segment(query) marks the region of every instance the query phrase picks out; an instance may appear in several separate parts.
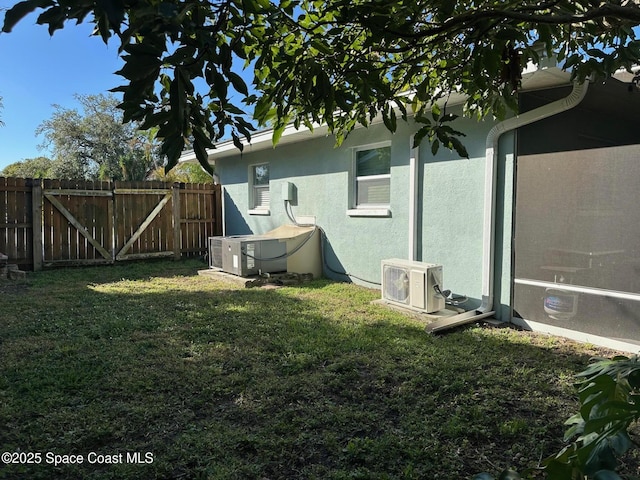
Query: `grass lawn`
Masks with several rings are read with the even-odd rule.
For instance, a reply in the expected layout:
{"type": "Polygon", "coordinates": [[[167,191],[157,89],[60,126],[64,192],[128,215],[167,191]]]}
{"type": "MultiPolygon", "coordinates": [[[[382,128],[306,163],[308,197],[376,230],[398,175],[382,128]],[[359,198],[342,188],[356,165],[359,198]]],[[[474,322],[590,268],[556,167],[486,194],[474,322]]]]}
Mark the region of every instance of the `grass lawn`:
{"type": "MultiPolygon", "coordinates": [[[[0,465],[0,478],[58,479],[464,479],[484,470],[495,473],[509,466],[519,469],[532,466],[560,449],[565,420],[578,408],[572,380],[599,351],[592,347],[510,329],[472,326],[440,336],[429,336],[419,321],[370,303],[380,295],[377,291],[321,280],[299,287],[275,289],[245,289],[196,274],[205,265],[197,261],[159,262],[39,272],[18,283],[0,282],[0,452],[17,452],[13,459],[37,463],[0,465]]],[[[635,469],[638,463],[630,460],[627,468],[635,469]]]]}

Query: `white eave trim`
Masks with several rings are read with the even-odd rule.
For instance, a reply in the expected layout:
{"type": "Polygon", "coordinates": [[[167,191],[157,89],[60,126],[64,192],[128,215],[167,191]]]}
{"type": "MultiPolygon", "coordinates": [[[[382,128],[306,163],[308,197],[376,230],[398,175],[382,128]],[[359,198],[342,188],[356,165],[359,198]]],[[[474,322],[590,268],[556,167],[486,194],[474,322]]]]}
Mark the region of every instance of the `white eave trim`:
{"type": "MultiPolygon", "coordinates": [[[[540,66],[528,65],[523,74],[522,91],[526,91],[549,88],[566,85],[570,85],[570,74],[555,66],[554,62],[548,62],[540,66]]],[[[298,130],[291,124],[285,128],[278,145],[281,145],[303,141],[307,139],[322,137],[330,134],[326,125],[314,124],[312,130],[303,125],[298,130]]],[[[254,133],[250,144],[243,138],[242,143],[244,148],[242,153],[249,153],[262,150],[271,147],[274,129],[270,128],[254,133]]],[[[209,163],[214,164],[216,159],[242,154],[230,139],[216,144],[216,148],[208,150],[209,163]]],[[[447,100],[447,104],[451,106],[465,102],[466,96],[454,92],[447,100]]],[[[180,163],[197,161],[194,151],[187,151],[179,159],[180,163]]],[[[382,122],[382,117],[380,116],[370,123],[371,126],[382,122]]],[[[362,125],[355,128],[364,128],[362,125]]],[[[411,117],[413,112],[408,112],[411,117]]]]}
{"type": "MultiPolygon", "coordinates": [[[[217,144],[215,148],[207,150],[210,163],[214,163],[215,159],[218,158],[261,150],[268,148],[272,143],[274,129],[270,128],[258,132],[252,135],[252,139],[250,144],[246,139],[242,139],[243,150],[241,153],[231,139],[217,144]]],[[[282,134],[279,144],[287,144],[302,141],[306,139],[325,136],[329,134],[326,126],[322,125],[314,125],[312,130],[305,126],[301,126],[298,130],[292,124],[287,126],[282,134]]],[[[179,162],[192,162],[197,161],[194,151],[187,151],[179,158],[179,162]]]]}

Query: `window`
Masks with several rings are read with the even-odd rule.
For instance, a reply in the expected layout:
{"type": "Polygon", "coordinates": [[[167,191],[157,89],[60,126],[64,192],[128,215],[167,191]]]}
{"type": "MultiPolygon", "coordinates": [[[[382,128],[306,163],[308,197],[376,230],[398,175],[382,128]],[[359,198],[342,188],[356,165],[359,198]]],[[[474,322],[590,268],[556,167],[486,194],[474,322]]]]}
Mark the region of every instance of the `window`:
{"type": "MultiPolygon", "coordinates": [[[[391,147],[388,143],[357,148],[354,152],[354,190],[352,198],[352,206],[362,214],[361,210],[375,211],[379,215],[389,215],[388,209],[390,202],[390,181],[391,147]]],[[[355,215],[357,212],[350,211],[349,214],[355,215]]]]}
{"type": "Polygon", "coordinates": [[[259,214],[268,214],[269,212],[270,197],[269,180],[269,164],[250,165],[250,187],[249,191],[250,195],[249,203],[250,209],[250,213],[259,214]]]}

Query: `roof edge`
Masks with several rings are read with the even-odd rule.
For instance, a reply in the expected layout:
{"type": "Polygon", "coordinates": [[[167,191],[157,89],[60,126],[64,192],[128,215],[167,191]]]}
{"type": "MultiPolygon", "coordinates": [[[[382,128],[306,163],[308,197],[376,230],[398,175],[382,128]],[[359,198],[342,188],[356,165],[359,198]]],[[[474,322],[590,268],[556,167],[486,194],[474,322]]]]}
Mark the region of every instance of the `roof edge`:
{"type": "MultiPolygon", "coordinates": [[[[570,84],[570,74],[560,68],[554,63],[549,63],[543,66],[528,65],[523,74],[523,86],[522,91],[528,91],[553,88],[570,84]]],[[[273,144],[273,127],[256,132],[249,143],[246,139],[242,139],[243,149],[241,153],[232,140],[227,140],[217,143],[214,148],[207,150],[209,162],[214,164],[216,158],[223,158],[235,155],[254,152],[264,150],[270,147],[275,148],[273,144]]],[[[278,145],[294,143],[313,138],[325,137],[331,134],[326,125],[314,124],[313,129],[303,126],[297,129],[290,123],[283,132],[278,145]]],[[[179,159],[179,163],[192,162],[198,161],[194,151],[188,151],[183,153],[179,159]]],[[[457,105],[465,102],[466,96],[459,94],[454,98],[448,100],[448,105],[457,105]]],[[[382,123],[382,117],[378,116],[370,125],[382,123]]],[[[367,128],[363,125],[359,125],[355,128],[367,128]]],[[[411,117],[412,112],[408,112],[411,117]]]]}

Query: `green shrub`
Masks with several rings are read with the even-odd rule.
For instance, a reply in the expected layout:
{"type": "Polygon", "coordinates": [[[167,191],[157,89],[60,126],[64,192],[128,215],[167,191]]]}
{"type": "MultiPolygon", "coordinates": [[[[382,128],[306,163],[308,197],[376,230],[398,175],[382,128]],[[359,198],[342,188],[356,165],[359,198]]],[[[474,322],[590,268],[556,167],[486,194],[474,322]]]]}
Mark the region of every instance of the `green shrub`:
{"type": "MultiPolygon", "coordinates": [[[[617,356],[611,359],[595,359],[590,366],[578,375],[576,385],[578,392],[580,407],[579,411],[565,422],[568,428],[563,439],[570,443],[555,455],[545,460],[541,469],[550,480],[618,480],[623,478],[617,472],[620,457],[636,445],[628,432],[640,417],[640,357],[617,356]]],[[[511,480],[533,478],[533,471],[527,471],[521,475],[513,471],[505,470],[498,476],[497,480],[511,480]]],[[[496,478],[485,472],[474,477],[474,480],[496,480],[496,478]]],[[[627,476],[628,480],[640,478],[627,476]]]]}

